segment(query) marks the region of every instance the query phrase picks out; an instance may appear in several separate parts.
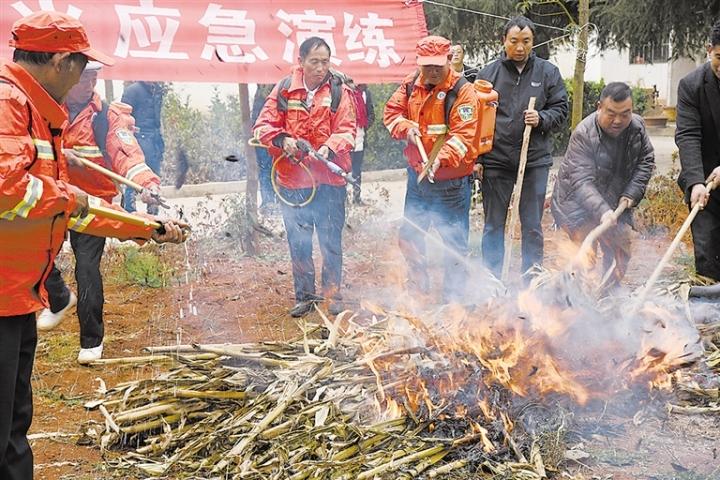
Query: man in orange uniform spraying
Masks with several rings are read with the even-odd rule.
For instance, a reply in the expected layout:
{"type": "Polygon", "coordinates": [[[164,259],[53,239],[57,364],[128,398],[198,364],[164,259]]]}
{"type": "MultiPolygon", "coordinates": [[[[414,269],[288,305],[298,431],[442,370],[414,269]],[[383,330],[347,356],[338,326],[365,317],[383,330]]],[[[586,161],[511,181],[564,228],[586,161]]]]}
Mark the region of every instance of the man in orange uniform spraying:
{"type": "Polygon", "coordinates": [[[302,317],[311,311],[318,299],[315,288],[315,270],[312,255],[312,235],[316,228],[323,259],[321,283],[323,297],[330,301],[328,308],[333,315],[342,311],[340,286],[342,274],[342,231],[345,221],[346,182],[343,177],[332,172],[325,163],[301,152],[299,146],[304,139],[321,155],[347,173],[351,170],[350,153],[353,149],[356,121],[353,101],[349,90],[329,69],[331,52],[328,44],[320,37],[310,37],[300,45],[298,63],[293,69],[291,75],[277,84],[268,97],[254,127],[255,138],[264,145],[271,145],[270,153],[274,160],[284,155],[277,163],[277,180],[280,198],[292,204],[301,204],[309,199],[308,205],[293,207],[283,203],[282,210],[291,255],[296,305],[288,312],[294,317],[302,317]],[[313,180],[318,188],[311,200],[313,180]]]}
{"type": "Polygon", "coordinates": [[[88,214],[88,203],[103,203],[69,184],[66,161],[62,153],[62,132],[67,123],[67,115],[61,105],[72,86],[77,83],[89,58],[110,66],[112,59],[90,47],[84,28],[75,18],[55,12],[39,12],[18,20],[12,28],[13,63],[0,61],[0,211],[0,355],[0,478],[7,480],[31,479],[33,475],[33,457],[26,435],[32,420],[32,393],[30,380],[37,339],[35,313],[48,304],[45,282],[69,225],[90,234],[143,241],[151,238],[158,242],[180,242],[185,238],[180,225],[171,221],[165,222],[161,233],[152,227],[134,226],[88,214]]]}
{"type": "Polygon", "coordinates": [[[410,268],[408,285],[421,292],[427,292],[429,288],[425,247],[425,233],[432,224],[438,231],[447,249],[442,297],[444,301],[460,300],[464,293],[467,272],[463,259],[467,252],[469,231],[469,215],[473,166],[477,156],[474,144],[478,123],[477,99],[473,86],[458,73],[450,68],[451,53],[449,40],[438,36],[430,36],[419,40],[416,49],[419,72],[408,75],[387,103],[384,112],[384,122],[393,138],[409,141],[405,151],[409,166],[404,211],[405,220],[399,231],[399,243],[410,268]],[[418,182],[418,176],[423,170],[423,160],[418,147],[424,148],[432,167],[427,179],[418,182]]]}
{"type": "MultiPolygon", "coordinates": [[[[64,152],[69,164],[69,182],[90,194],[109,202],[119,193],[114,181],[101,173],[83,165],[78,157],[95,163],[115,172],[144,187],[142,199],[145,203],[156,204],[159,191],[160,180],[146,164],[143,153],[133,133],[135,120],[131,115],[131,106],[118,102],[106,105],[94,90],[101,64],[91,61],[83,72],[79,82],[69,91],[65,104],[69,113],[70,123],[63,133],[64,152]]],[[[104,295],[100,264],[105,244],[105,238],[86,234],[79,231],[70,231],[70,241],[76,260],[75,271],[78,293],[78,298],[67,288],[58,269],[53,269],[46,283],[49,296],[50,308],[43,310],[38,317],[37,326],[39,330],[50,330],[61,322],[65,315],[77,302],[81,349],[78,356],[78,362],[83,364],[100,359],[102,355],[104,331],[103,320],[104,295]]]]}

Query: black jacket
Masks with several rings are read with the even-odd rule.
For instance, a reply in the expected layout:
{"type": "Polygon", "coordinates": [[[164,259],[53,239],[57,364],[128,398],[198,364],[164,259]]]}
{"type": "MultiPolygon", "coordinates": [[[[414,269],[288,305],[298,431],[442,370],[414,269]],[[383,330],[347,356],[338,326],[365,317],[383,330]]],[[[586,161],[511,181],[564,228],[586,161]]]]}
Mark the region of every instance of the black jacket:
{"type": "MultiPolygon", "coordinates": [[[[634,114],[629,126],[620,138],[624,141],[620,146],[623,155],[616,158],[610,158],[601,147],[601,140],[604,133],[597,123],[597,111],[586,117],[572,133],[567,151],[560,165],[552,199],[552,211],[556,224],[574,229],[589,223],[599,223],[601,217],[608,209],[615,209],[621,196],[626,196],[634,200],[635,206],[643,197],[654,168],[654,151],[641,116],[634,114]]],[[[630,213],[626,212],[623,220],[630,221],[630,213]]]]}
{"type": "MultiPolygon", "coordinates": [[[[675,140],[679,150],[681,170],[678,182],[688,198],[693,185],[703,183],[712,170],[720,165],[720,89],[717,78],[712,71],[709,61],[684,77],[679,83],[675,140]]],[[[720,212],[720,191],[717,189],[712,192],[709,206],[720,212]]]]}
{"type": "Polygon", "coordinates": [[[552,141],[551,134],[565,127],[568,115],[568,102],[567,93],[560,72],[556,66],[532,53],[522,73],[518,73],[515,63],[503,53],[500,58],[487,65],[478,73],[477,78],[490,81],[499,95],[493,150],[481,157],[481,161],[486,167],[517,171],[522,143],[523,132],[525,127],[523,113],[527,108],[530,97],[536,97],[535,109],[540,114],[540,125],[532,130],[529,147],[527,168],[552,165],[552,141]]]}

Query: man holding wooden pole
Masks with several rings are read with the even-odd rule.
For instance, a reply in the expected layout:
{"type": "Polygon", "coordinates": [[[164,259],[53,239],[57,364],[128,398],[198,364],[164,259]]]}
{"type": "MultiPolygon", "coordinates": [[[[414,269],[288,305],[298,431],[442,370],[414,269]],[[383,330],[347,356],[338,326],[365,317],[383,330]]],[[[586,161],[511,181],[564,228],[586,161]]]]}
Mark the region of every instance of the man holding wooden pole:
{"type": "MultiPolygon", "coordinates": [[[[68,164],[69,182],[86,192],[110,203],[118,193],[117,180],[136,186],[140,191],[143,202],[154,205],[160,203],[159,191],[160,179],[146,164],[143,152],[133,133],[135,121],[131,114],[132,106],[118,102],[104,103],[94,89],[101,64],[91,61],[83,72],[78,83],[69,91],[65,104],[69,114],[69,124],[63,134],[63,145],[68,164]],[[104,167],[104,171],[95,166],[104,167]]],[[[37,324],[38,330],[48,330],[57,326],[72,307],[77,303],[77,311],[80,327],[80,350],[77,362],[86,363],[101,358],[104,333],[103,316],[104,295],[100,267],[106,238],[87,234],[74,228],[70,230],[70,241],[75,257],[75,276],[77,283],[77,296],[68,289],[64,282],[60,271],[54,266],[46,282],[50,306],[39,314],[37,324]]]]}
{"type": "Polygon", "coordinates": [[[552,199],[552,211],[556,224],[565,230],[573,242],[580,245],[592,230],[600,224],[609,226],[598,239],[603,255],[603,269],[609,276],[608,287],[618,285],[625,274],[630,257],[631,249],[630,225],[632,220],[631,207],[637,205],[643,197],[655,166],[654,151],[641,116],[633,113],[632,91],[626,83],[614,82],[609,84],[602,90],[596,111],[586,117],[573,132],[565,156],[561,161],[552,199]],[[623,202],[625,211],[617,215],[616,210],[623,202]]]}
{"type": "Polygon", "coordinates": [[[678,88],[676,144],[679,148],[681,168],[678,182],[692,208],[699,204],[701,209],[691,226],[694,246],[695,264],[697,273],[720,282],[720,190],[716,189],[711,192],[705,182],[720,179],[720,21],[711,30],[707,47],[708,56],[710,61],[700,66],[681,80],[678,88]]]}
{"type": "Polygon", "coordinates": [[[399,243],[409,267],[408,283],[412,290],[427,293],[429,289],[425,240],[426,231],[432,226],[438,231],[448,251],[444,252],[446,260],[442,294],[443,302],[462,299],[466,283],[466,269],[463,258],[467,253],[469,229],[469,213],[471,198],[471,176],[477,153],[475,142],[479,119],[477,99],[473,85],[450,67],[450,41],[440,36],[428,36],[418,42],[416,48],[419,70],[408,75],[388,101],[384,111],[384,122],[393,138],[407,140],[408,144],[404,152],[408,161],[408,178],[404,209],[404,220],[399,233],[399,243]]]}
{"type": "Polygon", "coordinates": [[[532,130],[527,150],[527,164],[520,192],[519,213],[522,235],[522,272],[543,263],[543,236],[541,224],[549,169],[552,164],[552,134],[565,126],[568,115],[567,93],[558,68],[547,61],[537,57],[533,50],[535,25],[523,15],[512,19],[506,24],[502,38],[504,50],[500,57],[481,70],[476,78],[491,81],[499,95],[493,150],[481,157],[479,169],[482,177],[483,207],[485,218],[482,246],[483,258],[489,269],[499,278],[505,253],[504,240],[506,219],[519,168],[525,125],[531,126],[532,130]],[[536,98],[534,109],[527,109],[531,96],[536,98]]]}
{"type": "Polygon", "coordinates": [[[89,213],[97,201],[67,182],[67,163],[62,152],[62,131],[67,122],[67,113],[60,107],[72,86],[77,83],[89,58],[111,66],[114,60],[90,47],[84,27],[76,18],[52,11],[27,15],[13,24],[10,45],[13,49],[13,62],[0,61],[0,109],[3,113],[0,125],[0,403],[0,478],[7,480],[25,480],[33,477],[33,457],[27,435],[32,419],[32,398],[31,375],[37,341],[35,313],[48,305],[44,284],[69,226],[83,225],[86,232],[101,236],[115,236],[122,239],[153,239],[158,242],[181,242],[185,238],[180,225],[170,221],[161,226],[137,226],[89,213]]]}

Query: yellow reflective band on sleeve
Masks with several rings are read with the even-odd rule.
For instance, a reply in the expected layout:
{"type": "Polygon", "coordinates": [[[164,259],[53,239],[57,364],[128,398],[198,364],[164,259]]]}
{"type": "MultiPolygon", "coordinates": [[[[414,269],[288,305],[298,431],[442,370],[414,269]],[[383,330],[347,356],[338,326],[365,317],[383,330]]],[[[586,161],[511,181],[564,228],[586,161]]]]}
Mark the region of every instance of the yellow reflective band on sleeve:
{"type": "Polygon", "coordinates": [[[455,149],[460,153],[463,158],[467,155],[468,151],[468,149],[457,137],[453,136],[446,142],[447,144],[455,149]]]}
{"type": "Polygon", "coordinates": [[[44,159],[53,160],[55,159],[52,146],[49,141],[33,138],[33,142],[35,145],[37,152],[37,158],[44,159]]]}
{"type": "Polygon", "coordinates": [[[443,124],[430,124],[432,125],[427,125],[427,134],[432,135],[440,135],[444,134],[448,132],[448,128],[447,125],[443,124]]]}
{"type": "Polygon", "coordinates": [[[98,146],[75,146],[71,149],[79,156],[85,158],[97,158],[104,157],[98,146]]]}
{"type": "Polygon", "coordinates": [[[136,176],[141,173],[145,171],[151,171],[151,170],[145,163],[141,163],[137,165],[136,165],[129,169],[125,177],[129,180],[131,180],[136,176]]]}
{"type": "MultiPolygon", "coordinates": [[[[91,223],[96,216],[90,212],[87,216],[83,217],[70,217],[68,221],[68,228],[79,233],[83,232],[87,227],[91,223]]],[[[101,204],[101,200],[96,197],[88,195],[88,203],[92,206],[96,206],[101,204]]]]}
{"type": "Polygon", "coordinates": [[[35,207],[43,192],[43,184],[41,180],[28,173],[29,181],[23,199],[12,209],[0,213],[0,218],[7,220],[14,220],[16,216],[26,218],[31,210],[35,207]]]}

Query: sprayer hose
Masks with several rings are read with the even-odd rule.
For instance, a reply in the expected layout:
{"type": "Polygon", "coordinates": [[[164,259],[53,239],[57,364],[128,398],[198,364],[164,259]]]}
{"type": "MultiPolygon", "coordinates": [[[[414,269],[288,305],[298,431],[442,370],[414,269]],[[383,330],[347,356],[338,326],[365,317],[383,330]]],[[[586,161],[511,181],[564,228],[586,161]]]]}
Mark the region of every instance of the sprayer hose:
{"type": "Polygon", "coordinates": [[[283,159],[287,159],[286,155],[284,154],[273,161],[270,174],[271,182],[274,191],[280,201],[289,206],[295,208],[300,208],[309,205],[313,200],[317,192],[317,187],[315,179],[308,166],[303,163],[299,163],[299,166],[306,172],[312,183],[312,190],[308,198],[302,202],[298,203],[294,203],[282,196],[277,183],[276,175],[278,162],[283,159]]]}

